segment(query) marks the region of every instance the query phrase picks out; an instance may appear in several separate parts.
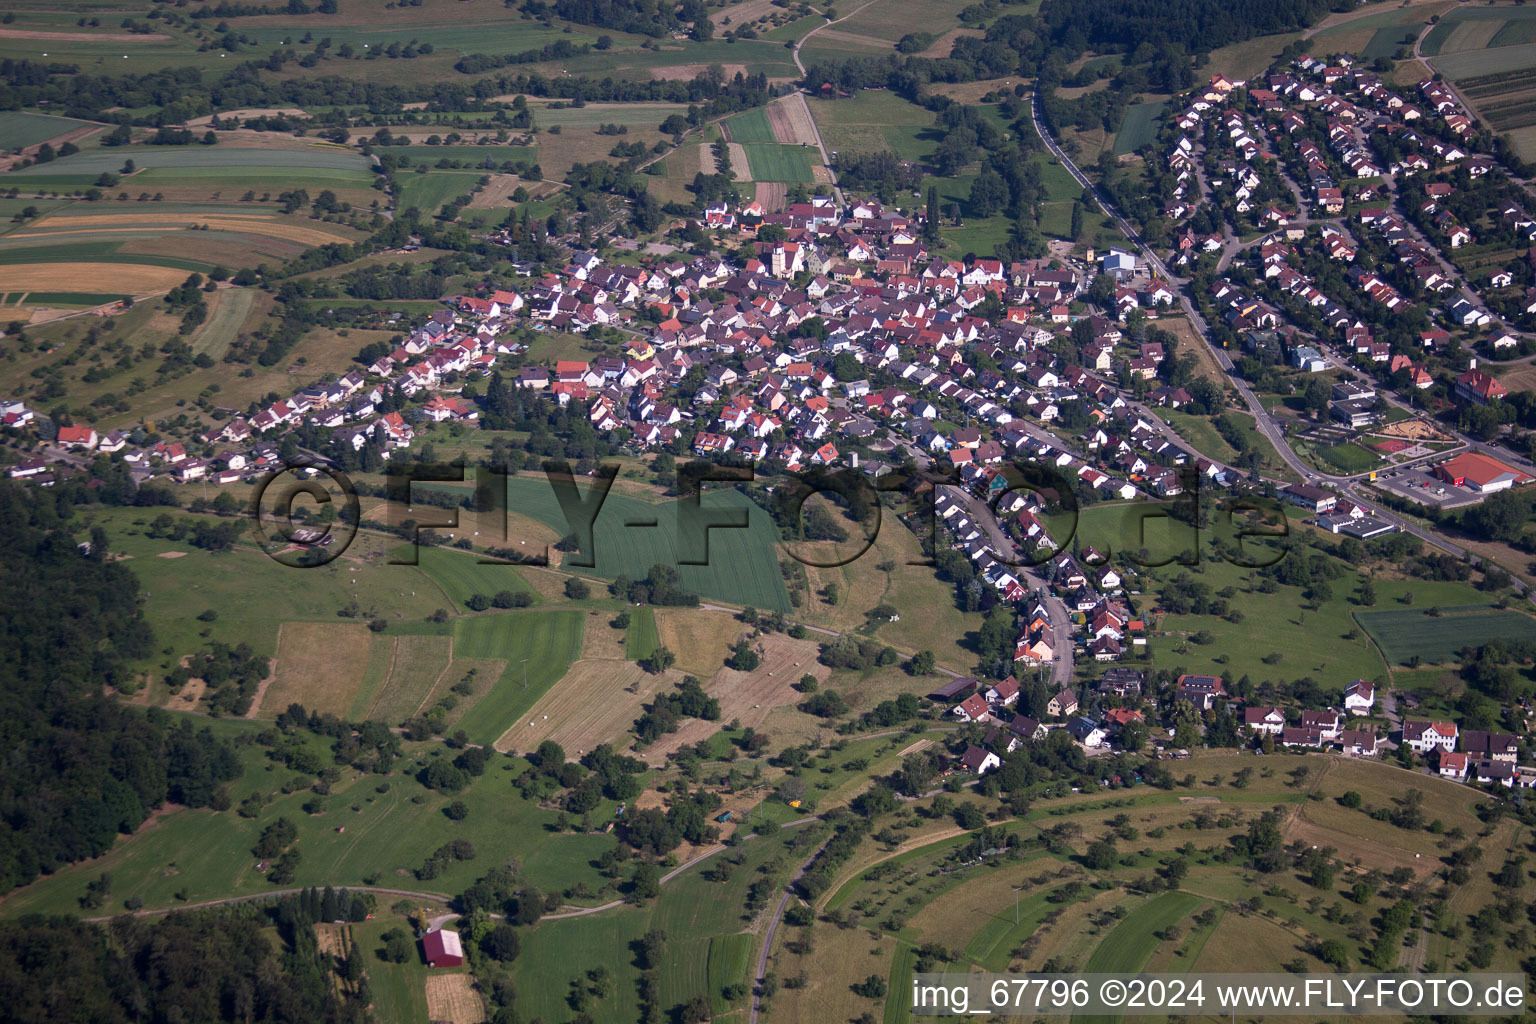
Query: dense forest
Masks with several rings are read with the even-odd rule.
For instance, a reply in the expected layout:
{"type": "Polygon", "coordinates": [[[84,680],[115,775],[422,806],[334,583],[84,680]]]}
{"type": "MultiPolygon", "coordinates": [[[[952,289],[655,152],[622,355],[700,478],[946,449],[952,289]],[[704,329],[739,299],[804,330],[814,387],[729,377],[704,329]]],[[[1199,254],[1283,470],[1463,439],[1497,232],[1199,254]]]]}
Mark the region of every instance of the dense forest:
{"type": "Polygon", "coordinates": [[[0,663],[0,740],[7,757],[0,779],[0,894],[68,862],[104,853],[121,833],[131,832],[167,799],[199,807],[216,800],[218,784],[240,773],[232,747],[186,721],[173,726],[170,714],[129,708],[105,696],[102,689],[123,679],[130,661],[149,652],[152,636],[140,613],[138,581],[126,567],[110,558],[103,531],[93,530],[88,550],[79,546],[70,525],[72,492],[32,489],[7,481],[0,483],[0,532],[10,539],[0,557],[0,600],[8,610],[0,625],[0,645],[8,654],[0,663]]]}
{"type": "Polygon", "coordinates": [[[1194,53],[1204,52],[1259,36],[1305,29],[1338,4],[1326,0],[1247,0],[1239,5],[1223,0],[1044,0],[1039,17],[1046,35],[1054,42],[1073,50],[1130,51],[1147,42],[1156,45],[1175,42],[1194,53]]]}
{"type": "MultiPolygon", "coordinates": [[[[216,911],[181,912],[155,920],[122,916],[107,929],[68,918],[29,917],[0,923],[0,990],[7,994],[2,1019],[20,1024],[49,1024],[66,1021],[118,1024],[130,1022],[239,1021],[251,1024],[302,1022],[309,1024],[349,1024],[366,1021],[366,982],[354,998],[339,997],[331,982],[332,958],[318,953],[311,920],[296,897],[267,908],[236,906],[216,911]],[[281,952],[270,939],[269,921],[274,921],[283,942],[281,952]]],[[[339,970],[361,976],[362,958],[354,953],[339,970]]]]}
{"type": "Polygon", "coordinates": [[[254,107],[360,106],[375,112],[399,111],[408,103],[427,103],[427,110],[473,111],[493,97],[510,93],[585,101],[686,103],[700,105],[706,114],[717,115],[765,103],[770,96],[765,75],[737,75],[728,80],[704,72],[690,80],[629,81],[566,76],[552,78],[530,73],[489,76],[469,82],[419,81],[403,85],[384,85],[335,75],[283,81],[264,80],[263,73],[282,71],[293,51],[283,51],[270,59],[247,62],[218,77],[188,67],[120,77],[85,74],[74,65],[7,59],[0,62],[0,111],[49,105],[60,113],[118,123],[175,124],[220,110],[254,107]]]}
{"type": "Polygon", "coordinates": [[[552,6],[557,16],[573,22],[660,38],[685,27],[698,19],[708,23],[708,11],[699,0],[688,0],[680,6],[670,0],[559,0],[552,6]]]}

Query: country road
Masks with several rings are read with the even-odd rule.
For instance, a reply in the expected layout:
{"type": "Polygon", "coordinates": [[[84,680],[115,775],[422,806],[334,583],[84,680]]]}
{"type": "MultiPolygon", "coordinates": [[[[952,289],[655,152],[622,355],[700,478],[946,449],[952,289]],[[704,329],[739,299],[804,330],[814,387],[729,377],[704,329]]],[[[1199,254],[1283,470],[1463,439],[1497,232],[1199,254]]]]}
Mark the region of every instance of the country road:
{"type": "MultiPolygon", "coordinates": [[[[817,147],[830,179],[830,183],[839,209],[844,209],[846,203],[830,159],[828,150],[824,144],[819,127],[807,106],[805,115],[811,125],[817,147]]],[[[849,19],[879,0],[869,0],[845,15],[817,26],[796,41],[792,51],[793,60],[802,77],[807,73],[801,57],[801,49],[805,42],[824,29],[849,19]]],[[[800,104],[805,104],[803,91],[798,94],[800,104]]]]}
{"type": "MultiPolygon", "coordinates": [[[[130,912],[133,917],[147,917],[192,910],[197,910],[248,902],[263,901],[281,897],[299,894],[311,888],[325,888],[322,884],[314,886],[274,889],[267,892],[222,898],[155,909],[144,909],[130,912]]],[[[340,885],[333,888],[344,889],[350,893],[365,893],[394,896],[426,902],[445,904],[450,903],[453,897],[443,894],[400,889],[364,886],[340,885]]],[[[122,915],[116,914],[82,918],[88,922],[108,922],[122,915]]]]}
{"type": "Polygon", "coordinates": [[[767,966],[774,939],[789,901],[793,898],[793,886],[800,880],[826,844],[822,842],[798,868],[783,892],[764,933],[763,943],[758,956],[752,989],[752,997],[749,1024],[757,1024],[761,1009],[761,989],[767,974],[767,966]]]}

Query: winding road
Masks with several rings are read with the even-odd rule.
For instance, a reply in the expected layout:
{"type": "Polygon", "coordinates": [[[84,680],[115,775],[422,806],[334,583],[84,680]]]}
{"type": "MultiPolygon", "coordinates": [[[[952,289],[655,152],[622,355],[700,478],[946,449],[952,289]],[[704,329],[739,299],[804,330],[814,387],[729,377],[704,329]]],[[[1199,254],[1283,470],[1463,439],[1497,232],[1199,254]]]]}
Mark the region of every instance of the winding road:
{"type": "MultiPolygon", "coordinates": [[[[818,126],[807,106],[805,115],[810,124],[823,164],[830,178],[830,183],[839,209],[845,208],[846,203],[818,126]]],[[[803,79],[807,71],[801,59],[801,49],[805,42],[826,28],[849,19],[879,0],[866,0],[868,1],[841,17],[824,23],[815,27],[795,42],[792,51],[793,60],[803,79]]],[[[798,95],[800,104],[804,105],[804,95],[802,90],[798,95]]]]}
{"type": "MultiPolygon", "coordinates": [[[[1150,268],[1176,288],[1181,307],[1253,417],[1260,433],[1271,442],[1282,459],[1308,484],[1333,486],[1352,501],[1375,510],[1377,516],[1430,545],[1457,557],[1470,557],[1479,563],[1483,560],[1462,546],[1401,516],[1389,513],[1360,491],[1360,484],[1370,474],[1336,475],[1322,472],[1305,463],[1291,448],[1280,425],[1263,406],[1247,382],[1235,374],[1233,363],[1226,350],[1212,342],[1208,323],[1193,303],[1187,290],[1188,280],[1174,276],[1099,188],[1082,172],[1060,147],[1042,122],[1040,115],[1040,94],[1038,84],[1032,96],[1031,115],[1034,128],[1048,150],[1100,207],[1150,268]]],[[[1512,572],[1513,586],[1517,593],[1530,597],[1534,593],[1518,575],[1512,572]]],[[[1471,448],[1487,453],[1487,447],[1457,433],[1456,438],[1471,448]]],[[[1521,463],[1505,451],[1493,453],[1500,459],[1521,463]]]]}

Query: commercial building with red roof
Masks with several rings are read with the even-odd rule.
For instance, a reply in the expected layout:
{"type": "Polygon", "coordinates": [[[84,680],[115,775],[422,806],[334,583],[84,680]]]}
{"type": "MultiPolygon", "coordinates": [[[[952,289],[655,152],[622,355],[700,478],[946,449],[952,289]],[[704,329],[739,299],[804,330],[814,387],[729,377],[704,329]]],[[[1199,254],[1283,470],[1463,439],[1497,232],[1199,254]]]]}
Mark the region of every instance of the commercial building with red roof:
{"type": "Polygon", "coordinates": [[[1482,453],[1470,451],[1458,455],[1434,467],[1432,471],[1438,478],[1455,486],[1463,486],[1482,493],[1489,493],[1531,482],[1534,478],[1513,467],[1482,453]]]}

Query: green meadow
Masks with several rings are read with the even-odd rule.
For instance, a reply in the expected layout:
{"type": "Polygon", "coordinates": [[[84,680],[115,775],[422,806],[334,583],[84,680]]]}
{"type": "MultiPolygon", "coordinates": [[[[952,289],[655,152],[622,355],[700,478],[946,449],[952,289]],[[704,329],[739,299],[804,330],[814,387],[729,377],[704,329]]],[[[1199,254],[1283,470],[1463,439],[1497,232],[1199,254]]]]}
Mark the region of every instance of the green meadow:
{"type": "Polygon", "coordinates": [[[11,150],[35,145],[92,123],[73,119],[20,111],[0,111],[0,149],[11,150]]]}
{"type": "MultiPolygon", "coordinates": [[[[568,570],[612,579],[622,574],[634,579],[645,577],[656,563],[677,567],[684,588],[707,599],[787,612],[791,609],[778,566],[777,532],[766,512],[741,493],[722,484],[706,491],[699,504],[702,515],[729,516],[746,523],[746,529],[715,527],[706,531],[702,523],[680,536],[680,502],[651,503],[610,492],[594,520],[594,551],[567,554],[563,564],[568,570]]],[[[509,507],[544,522],[562,536],[572,531],[551,484],[542,474],[523,474],[509,479],[509,507]]],[[[590,500],[590,482],[582,479],[576,486],[583,500],[590,500]]]]}
{"type": "MultiPolygon", "coordinates": [[[[105,856],[67,867],[7,897],[4,914],[77,913],[85,885],[104,871],[113,875],[112,904],[102,909],[109,914],[121,911],[123,900],[136,896],[147,909],[269,891],[276,887],[260,872],[251,850],[263,828],[282,816],[297,826],[301,860],[293,886],[358,886],[369,884],[447,895],[459,892],[514,849],[531,884],[558,893],[581,882],[600,892],[607,884],[590,862],[616,843],[612,837],[558,832],[551,827],[558,813],[521,799],[508,780],[526,763],[500,756],[461,793],[449,794],[426,789],[413,776],[433,759],[453,756],[442,744],[413,744],[388,777],[343,768],[318,813],[308,813],[301,806],[314,796],[307,784],[285,796],[280,788],[296,774],[270,759],[265,747],[244,746],[245,774],[229,787],[236,806],[256,792],[272,798],[255,818],[243,818],[235,810],[185,809],[173,811],[120,841],[105,856]],[[471,841],[478,851],[477,859],[451,863],[438,878],[419,880],[413,874],[436,848],[459,837],[471,841]],[[470,812],[461,822],[449,819],[442,810],[454,799],[464,801],[470,812]]],[[[247,738],[268,724],[218,719],[210,725],[221,734],[247,738]]],[[[306,734],[302,743],[329,764],[329,743],[306,734]]]]}

